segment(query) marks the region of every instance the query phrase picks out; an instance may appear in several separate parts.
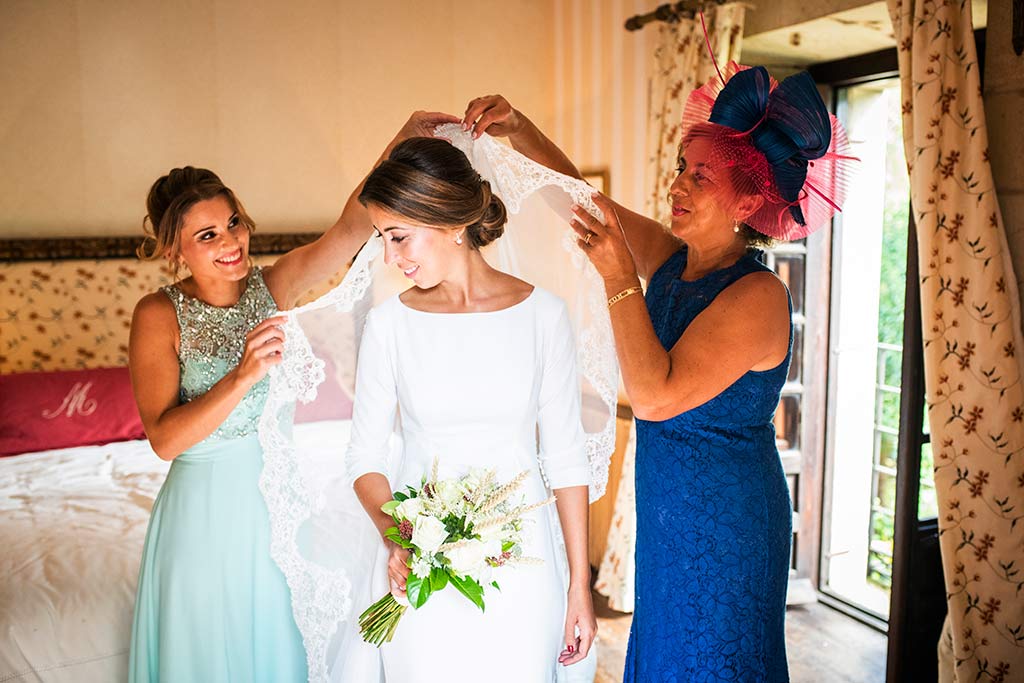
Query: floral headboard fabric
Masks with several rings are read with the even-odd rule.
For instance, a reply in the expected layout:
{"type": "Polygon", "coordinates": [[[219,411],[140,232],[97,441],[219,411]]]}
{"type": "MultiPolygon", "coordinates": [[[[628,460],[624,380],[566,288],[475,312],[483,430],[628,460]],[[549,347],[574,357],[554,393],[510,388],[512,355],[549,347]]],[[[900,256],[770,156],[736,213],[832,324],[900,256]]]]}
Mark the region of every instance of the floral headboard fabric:
{"type": "MultiPolygon", "coordinates": [[[[127,365],[127,349],[130,321],[135,304],[143,296],[172,281],[171,272],[164,262],[143,262],[129,255],[140,240],[133,238],[100,240],[0,240],[0,364],[0,374],[30,371],[64,370],[122,366],[127,365]]],[[[316,238],[316,233],[277,235],[256,233],[253,238],[253,261],[263,266],[272,263],[280,253],[316,238]]]]}

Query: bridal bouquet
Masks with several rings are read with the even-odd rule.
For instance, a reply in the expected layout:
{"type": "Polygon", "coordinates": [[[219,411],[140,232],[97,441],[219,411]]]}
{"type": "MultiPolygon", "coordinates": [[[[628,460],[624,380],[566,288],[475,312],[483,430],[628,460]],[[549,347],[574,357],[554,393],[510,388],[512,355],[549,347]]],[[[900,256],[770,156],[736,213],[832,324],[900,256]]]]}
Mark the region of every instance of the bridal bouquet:
{"type": "Polygon", "coordinates": [[[438,480],[436,460],[430,479],[424,480],[419,489],[409,486],[406,492],[398,492],[381,509],[393,518],[395,525],[386,531],[385,537],[410,551],[408,563],[411,571],[406,584],[407,605],[400,603],[390,592],[365,610],[359,618],[360,631],[365,641],[379,646],[384,642],[391,641],[399,621],[409,606],[421,608],[432,594],[451,585],[483,611],[485,607],[483,597],[485,583],[501,589],[490,577],[492,568],[514,564],[534,564],[542,560],[523,556],[521,544],[524,514],[553,502],[554,498],[533,504],[526,504],[520,495],[517,503],[513,497],[531,472],[525,471],[506,484],[497,483],[493,470],[473,470],[458,479],[438,480]]]}

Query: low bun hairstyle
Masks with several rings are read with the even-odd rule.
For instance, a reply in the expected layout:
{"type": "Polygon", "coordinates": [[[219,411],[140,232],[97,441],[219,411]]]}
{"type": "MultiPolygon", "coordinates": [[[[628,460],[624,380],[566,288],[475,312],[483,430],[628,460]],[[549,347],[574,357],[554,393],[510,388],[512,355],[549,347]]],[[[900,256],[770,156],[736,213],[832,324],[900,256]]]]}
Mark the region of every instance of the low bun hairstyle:
{"type": "Polygon", "coordinates": [[[464,153],[446,141],[433,138],[419,137],[406,140],[396,146],[386,160],[370,173],[358,198],[364,206],[373,204],[415,223],[447,230],[466,228],[466,236],[472,248],[479,249],[502,236],[507,218],[507,211],[501,199],[492,192],[489,182],[480,177],[464,153]]]}
{"type": "Polygon", "coordinates": [[[196,203],[219,196],[224,196],[242,224],[251,232],[255,229],[255,225],[231,189],[227,187],[215,173],[207,169],[186,166],[182,168],[175,168],[156,180],[149,191],[146,202],[147,214],[142,224],[147,237],[135,252],[141,260],[150,261],[166,257],[176,266],[181,244],[181,230],[186,214],[196,203]]]}

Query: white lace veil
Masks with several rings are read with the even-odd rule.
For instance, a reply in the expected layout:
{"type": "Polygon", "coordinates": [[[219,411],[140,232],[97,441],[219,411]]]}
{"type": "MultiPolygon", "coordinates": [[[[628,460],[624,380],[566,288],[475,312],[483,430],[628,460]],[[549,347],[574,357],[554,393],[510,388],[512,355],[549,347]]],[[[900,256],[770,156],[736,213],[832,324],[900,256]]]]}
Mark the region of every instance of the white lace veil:
{"type": "MultiPolygon", "coordinates": [[[[293,614],[307,650],[310,681],[374,681],[377,676],[377,650],[359,641],[355,623],[358,614],[387,590],[384,570],[379,564],[380,539],[358,502],[344,473],[344,458],[348,442],[358,343],[366,314],[373,305],[409,287],[409,283],[396,269],[383,267],[382,240],[375,236],[363,247],[341,283],[316,300],[286,313],[284,361],[271,371],[269,396],[258,428],[265,459],[260,486],[268,508],[271,525],[271,554],[287,579],[292,598],[293,614]]],[[[589,185],[540,166],[485,134],[475,141],[456,124],[447,124],[435,132],[462,150],[507,206],[509,220],[503,237],[482,251],[491,265],[560,296],[568,305],[576,336],[587,451],[593,475],[590,493],[592,502],[604,494],[615,437],[615,413],[618,388],[618,368],[602,280],[578,247],[568,222],[573,202],[600,216],[589,185]]],[[[392,461],[393,475],[401,452],[396,433],[392,461]]]]}

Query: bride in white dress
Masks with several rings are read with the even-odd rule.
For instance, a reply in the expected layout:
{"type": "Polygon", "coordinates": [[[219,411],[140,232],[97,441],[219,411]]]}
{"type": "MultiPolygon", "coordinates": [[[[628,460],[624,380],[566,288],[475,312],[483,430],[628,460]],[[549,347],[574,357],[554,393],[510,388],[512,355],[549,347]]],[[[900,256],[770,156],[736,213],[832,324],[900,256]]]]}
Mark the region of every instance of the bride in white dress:
{"type": "MultiPolygon", "coordinates": [[[[500,480],[509,480],[524,469],[534,473],[524,490],[528,502],[543,500],[553,489],[557,503],[532,512],[525,551],[544,563],[497,568],[493,576],[501,589],[486,588],[484,613],[453,589],[434,594],[421,610],[407,610],[392,641],[382,647],[386,680],[407,683],[438,681],[554,682],[558,668],[584,660],[596,633],[587,552],[589,463],[585,450],[574,339],[565,304],[557,296],[488,266],[478,249],[502,235],[506,209],[461,151],[442,140],[419,138],[401,144],[367,179],[360,197],[384,241],[385,263],[402,271],[415,286],[375,307],[369,314],[360,347],[351,438],[347,460],[348,473],[364,508],[381,534],[394,523],[379,507],[407,484],[418,486],[437,457],[442,477],[458,476],[473,467],[495,469],[500,480]],[[388,480],[388,449],[397,416],[404,450],[395,478],[388,480]],[[558,539],[557,519],[565,545],[558,539]],[[567,562],[569,585],[563,581],[567,562]]],[[[406,551],[382,539],[392,591],[403,592],[408,572],[406,551]]]]}

